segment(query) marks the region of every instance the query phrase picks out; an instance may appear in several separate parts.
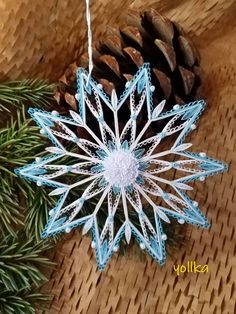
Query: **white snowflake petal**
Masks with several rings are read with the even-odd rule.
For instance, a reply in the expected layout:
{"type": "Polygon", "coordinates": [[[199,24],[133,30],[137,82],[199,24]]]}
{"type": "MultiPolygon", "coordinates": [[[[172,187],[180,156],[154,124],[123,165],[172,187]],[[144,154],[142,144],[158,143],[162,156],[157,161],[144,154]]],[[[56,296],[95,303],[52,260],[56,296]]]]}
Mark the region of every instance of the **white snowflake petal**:
{"type": "Polygon", "coordinates": [[[82,233],[84,236],[92,227],[94,222],[94,218],[93,217],[91,218],[85,223],[83,228],[82,233]]]}
{"type": "Polygon", "coordinates": [[[125,237],[128,244],[130,243],[131,235],[131,228],[129,224],[126,224],[125,227],[125,237]]]}

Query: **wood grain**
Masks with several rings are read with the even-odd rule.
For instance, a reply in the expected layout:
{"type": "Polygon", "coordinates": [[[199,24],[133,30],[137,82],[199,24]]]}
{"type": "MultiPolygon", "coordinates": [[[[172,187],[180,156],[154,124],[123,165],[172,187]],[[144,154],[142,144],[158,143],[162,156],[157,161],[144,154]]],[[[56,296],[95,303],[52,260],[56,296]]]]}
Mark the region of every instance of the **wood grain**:
{"type": "MultiPolygon", "coordinates": [[[[73,233],[70,238],[60,243],[54,253],[54,259],[59,265],[52,275],[51,280],[44,288],[55,296],[50,308],[44,314],[72,314],[85,313],[98,314],[115,313],[119,314],[156,313],[235,313],[236,292],[235,287],[236,270],[235,239],[236,218],[235,214],[236,200],[236,120],[236,2],[232,0],[208,0],[144,1],[116,1],[92,1],[93,28],[97,37],[102,33],[106,24],[115,25],[121,21],[128,7],[135,8],[154,7],[171,19],[180,23],[192,36],[200,51],[205,75],[202,92],[203,97],[207,100],[208,106],[200,121],[199,126],[190,137],[197,152],[206,151],[209,155],[226,161],[230,166],[229,173],[210,178],[204,183],[195,184],[195,197],[203,211],[213,224],[209,231],[191,227],[190,242],[180,251],[175,260],[169,260],[162,269],[148,257],[146,262],[142,262],[133,257],[127,258],[116,255],[103,273],[97,270],[89,239],[81,236],[79,232],[73,233]],[[209,273],[187,273],[177,276],[173,271],[173,264],[186,263],[190,260],[194,260],[199,264],[209,263],[209,273]]],[[[84,48],[80,41],[85,36],[82,21],[83,14],[80,3],[73,1],[44,1],[45,9],[40,0],[35,0],[30,2],[26,1],[0,0],[0,9],[7,11],[6,16],[1,12],[1,29],[9,32],[9,36],[0,35],[1,55],[0,59],[1,77],[45,76],[53,79],[60,76],[64,69],[84,48]],[[57,2],[57,15],[48,22],[53,10],[57,2]],[[15,22],[15,33],[11,32],[15,22]]]]}

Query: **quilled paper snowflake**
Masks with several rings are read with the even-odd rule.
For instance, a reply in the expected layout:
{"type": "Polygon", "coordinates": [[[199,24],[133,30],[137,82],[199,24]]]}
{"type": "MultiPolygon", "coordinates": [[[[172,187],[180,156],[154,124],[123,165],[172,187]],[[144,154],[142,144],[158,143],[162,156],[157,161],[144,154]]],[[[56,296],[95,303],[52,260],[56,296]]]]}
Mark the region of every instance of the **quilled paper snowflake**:
{"type": "MultiPolygon", "coordinates": [[[[210,158],[204,153],[189,153],[190,143],[182,143],[187,134],[196,128],[195,123],[204,108],[204,104],[202,100],[183,105],[176,105],[169,112],[165,108],[165,100],[154,106],[152,98],[154,88],[151,84],[149,65],[145,63],[127,84],[123,93],[119,100],[115,91],[108,97],[103,90],[101,84],[96,83],[92,78],[88,79],[88,73],[83,69],[78,69],[78,92],[76,96],[79,106],[78,113],[71,111],[69,117],[61,116],[55,110],[51,113],[35,109],[28,110],[41,129],[41,133],[48,137],[54,146],[46,148],[48,155],[42,158],[37,158],[35,162],[17,170],[19,175],[40,185],[48,185],[55,189],[49,194],[59,196],[57,204],[50,212],[50,218],[43,233],[43,238],[62,232],[70,232],[73,228],[83,224],[83,235],[91,229],[93,238],[92,245],[96,252],[97,263],[101,270],[105,267],[113,253],[117,251],[122,237],[129,243],[132,236],[138,241],[141,249],[146,251],[162,265],[166,260],[165,246],[166,236],[163,232],[161,221],[170,222],[169,217],[177,219],[180,224],[185,222],[203,227],[209,227],[208,221],[200,211],[197,202],[191,200],[184,191],[193,189],[188,183],[195,180],[203,181],[206,177],[226,170],[226,164],[210,158]],[[126,123],[119,123],[120,113],[124,107],[129,111],[126,123]],[[147,136],[154,123],[160,131],[147,136]],[[132,218],[136,215],[140,224],[134,224],[132,218]],[[106,209],[105,214],[101,215],[101,207],[106,209]],[[88,120],[88,112],[93,118],[88,120]],[[145,112],[146,119],[142,118],[145,112]]],[[[127,111],[122,112],[122,122],[127,111]]]]}

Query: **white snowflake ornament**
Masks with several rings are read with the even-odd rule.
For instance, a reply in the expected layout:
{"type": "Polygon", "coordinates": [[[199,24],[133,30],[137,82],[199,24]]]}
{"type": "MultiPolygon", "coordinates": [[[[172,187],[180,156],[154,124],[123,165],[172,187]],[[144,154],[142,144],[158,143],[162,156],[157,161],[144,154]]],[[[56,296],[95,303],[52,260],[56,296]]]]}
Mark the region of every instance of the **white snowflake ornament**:
{"type": "Polygon", "coordinates": [[[225,164],[207,157],[204,153],[191,153],[187,151],[192,144],[183,144],[186,135],[195,128],[196,121],[204,108],[204,101],[196,101],[183,106],[176,105],[169,112],[165,108],[165,100],[153,107],[152,96],[154,89],[151,83],[149,65],[145,63],[127,85],[119,100],[115,91],[109,97],[105,94],[100,85],[90,78],[85,70],[79,69],[77,77],[78,81],[78,93],[76,97],[79,104],[79,114],[71,110],[71,117],[60,116],[55,110],[51,113],[35,109],[28,110],[41,129],[41,133],[47,136],[54,146],[47,148],[48,156],[38,159],[33,163],[17,170],[19,175],[40,185],[48,185],[55,189],[49,194],[60,197],[57,204],[50,212],[50,217],[42,236],[47,237],[63,232],[69,232],[79,225],[83,225],[82,234],[92,230],[93,238],[91,246],[95,249],[98,266],[103,269],[114,252],[119,249],[119,242],[123,236],[129,244],[132,236],[138,241],[141,249],[147,252],[162,265],[166,260],[165,245],[166,237],[162,229],[162,221],[169,223],[171,217],[177,219],[180,224],[185,222],[203,227],[209,227],[208,221],[200,211],[197,203],[191,200],[184,191],[193,189],[188,183],[195,180],[204,180],[207,176],[222,172],[227,168],[225,164]],[[151,124],[156,125],[160,131],[147,137],[151,124]],[[119,123],[120,116],[126,114],[125,108],[130,110],[126,123],[119,123]],[[138,224],[133,221],[134,214],[137,218],[138,224]],[[88,113],[94,118],[88,121],[88,113]],[[104,218],[104,207],[107,211],[104,218]],[[175,136],[174,142],[169,141],[175,136]],[[145,112],[146,119],[142,118],[145,112]]]}

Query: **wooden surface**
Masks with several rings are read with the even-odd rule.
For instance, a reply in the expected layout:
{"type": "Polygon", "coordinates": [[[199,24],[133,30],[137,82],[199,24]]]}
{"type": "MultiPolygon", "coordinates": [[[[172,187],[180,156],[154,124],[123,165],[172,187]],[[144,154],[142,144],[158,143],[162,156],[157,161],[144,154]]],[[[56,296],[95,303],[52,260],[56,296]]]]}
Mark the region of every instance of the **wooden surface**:
{"type": "MultiPolygon", "coordinates": [[[[50,309],[44,313],[49,314],[89,313],[94,314],[118,313],[122,314],[151,313],[155,314],[160,313],[236,313],[235,303],[236,299],[235,280],[236,276],[235,235],[236,218],[235,214],[236,200],[236,120],[236,3],[232,0],[193,0],[143,1],[133,1],[132,7],[143,7],[144,3],[148,3],[179,23],[191,33],[202,57],[202,67],[205,73],[202,94],[208,102],[208,107],[201,119],[197,129],[190,137],[196,151],[205,151],[211,156],[226,161],[230,166],[228,173],[210,178],[204,183],[195,184],[196,199],[212,224],[211,230],[203,230],[190,226],[191,239],[186,246],[180,251],[175,260],[169,260],[162,269],[149,258],[143,264],[134,257],[129,258],[114,256],[109,265],[103,273],[96,269],[95,258],[90,247],[90,241],[76,232],[71,238],[60,244],[55,252],[55,260],[58,264],[58,269],[53,273],[50,283],[43,289],[55,295],[50,309]],[[187,273],[177,276],[173,271],[173,264],[184,264],[191,260],[195,260],[197,264],[209,264],[209,273],[187,273]]],[[[74,39],[82,35],[77,33],[75,25],[69,18],[60,23],[57,36],[55,33],[50,47],[50,36],[42,37],[47,45],[43,51],[44,63],[38,63],[41,49],[37,44],[26,54],[27,58],[22,58],[23,50],[17,57],[7,48],[5,58],[7,66],[3,67],[3,57],[0,58],[0,67],[10,78],[28,74],[55,77],[60,75],[64,66],[71,63],[75,51],[69,46],[73,43],[80,51],[79,42],[74,39]],[[69,42],[65,46],[65,36],[59,38],[67,25],[69,42]],[[20,60],[16,65],[9,61],[20,60]],[[25,63],[24,69],[20,68],[25,63]]],[[[110,20],[111,24],[120,19],[131,1],[110,1],[111,7],[103,0],[103,5],[99,7],[102,1],[97,0],[93,7],[93,15],[95,11],[97,23],[101,22],[96,32],[110,20]]],[[[24,40],[36,34],[26,34],[27,27],[16,32],[12,38],[7,38],[9,44],[14,43],[15,47],[20,44],[24,51],[24,40]]],[[[70,3],[71,7],[63,8],[63,1],[57,1],[61,9],[59,18],[75,14],[71,9],[77,10],[70,0],[65,2],[70,3]],[[68,9],[68,13],[62,12],[68,9]]],[[[39,20],[32,24],[40,34],[40,13],[39,20]]],[[[36,11],[42,1],[34,0],[32,6],[36,11]]],[[[45,1],[47,11],[56,1],[45,1]]],[[[9,2],[9,11],[14,0],[1,0],[0,4],[9,2]]],[[[45,11],[45,20],[49,13],[45,11]]],[[[32,13],[27,17],[32,20],[32,13]]],[[[29,2],[21,0],[17,3],[29,2]]],[[[81,19],[82,13],[77,11],[81,19]]]]}

